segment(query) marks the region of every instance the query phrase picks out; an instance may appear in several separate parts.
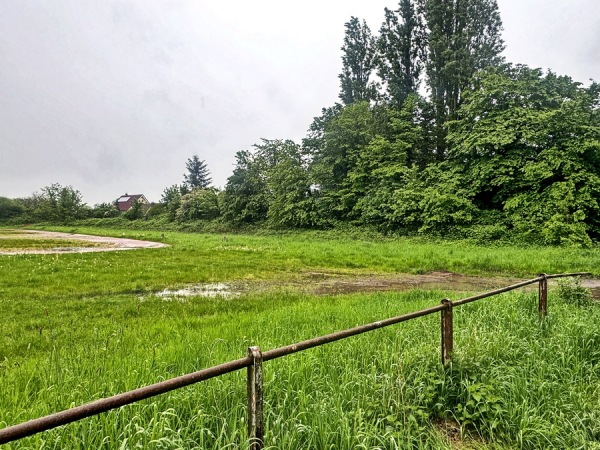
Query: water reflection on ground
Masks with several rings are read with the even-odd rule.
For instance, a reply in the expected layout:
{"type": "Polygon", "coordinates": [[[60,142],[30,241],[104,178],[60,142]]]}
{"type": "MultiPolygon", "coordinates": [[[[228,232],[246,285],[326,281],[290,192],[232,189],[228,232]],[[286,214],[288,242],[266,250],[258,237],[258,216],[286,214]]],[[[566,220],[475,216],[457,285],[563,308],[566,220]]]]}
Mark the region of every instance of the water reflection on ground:
{"type": "MultiPolygon", "coordinates": [[[[233,283],[212,283],[189,285],[175,290],[167,289],[155,294],[165,299],[180,299],[188,297],[200,297],[213,298],[218,297],[227,299],[239,297],[242,293],[264,291],[274,289],[290,289],[316,295],[331,295],[392,291],[407,291],[412,289],[439,290],[470,293],[475,292],[483,292],[507,286],[523,280],[511,278],[466,276],[450,272],[433,272],[425,274],[369,275],[359,276],[332,272],[306,272],[298,280],[285,282],[267,281],[248,283],[237,282],[233,283]]],[[[583,279],[581,285],[591,289],[592,295],[595,299],[600,300],[600,279],[583,279]]],[[[536,290],[538,285],[534,284],[521,289],[536,290]]],[[[550,280],[550,289],[556,285],[556,281],[550,280]]]]}

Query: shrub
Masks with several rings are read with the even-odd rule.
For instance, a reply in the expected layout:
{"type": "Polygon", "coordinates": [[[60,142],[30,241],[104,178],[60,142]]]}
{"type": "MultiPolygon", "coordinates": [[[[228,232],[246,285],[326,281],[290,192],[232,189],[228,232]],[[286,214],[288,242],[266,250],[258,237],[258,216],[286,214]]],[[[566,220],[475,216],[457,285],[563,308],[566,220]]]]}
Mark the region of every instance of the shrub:
{"type": "Polygon", "coordinates": [[[204,189],[195,189],[190,193],[182,196],[179,208],[177,209],[176,218],[181,221],[210,220],[217,218],[220,214],[218,192],[215,188],[206,188],[204,189]]]}

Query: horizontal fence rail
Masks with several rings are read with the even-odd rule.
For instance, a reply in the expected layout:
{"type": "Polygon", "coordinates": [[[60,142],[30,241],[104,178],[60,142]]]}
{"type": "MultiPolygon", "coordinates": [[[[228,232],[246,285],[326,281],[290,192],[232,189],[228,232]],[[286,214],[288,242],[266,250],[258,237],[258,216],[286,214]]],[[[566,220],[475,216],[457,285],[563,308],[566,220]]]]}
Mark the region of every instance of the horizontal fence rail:
{"type": "Polygon", "coordinates": [[[589,271],[575,273],[546,275],[542,273],[536,278],[473,296],[454,301],[443,299],[440,305],[344,330],[263,352],[257,347],[250,347],[245,357],[144,387],[98,400],[76,407],[15,425],[0,429],[0,445],[20,439],[149,398],[239,370],[247,367],[248,417],[248,436],[251,450],[259,450],[263,448],[264,429],[262,407],[262,363],[360,334],[406,321],[440,312],[441,316],[441,358],[443,365],[451,361],[453,346],[453,329],[452,312],[455,307],[517,289],[526,286],[539,283],[538,306],[540,317],[545,317],[547,313],[547,280],[567,277],[590,276],[589,271]]]}

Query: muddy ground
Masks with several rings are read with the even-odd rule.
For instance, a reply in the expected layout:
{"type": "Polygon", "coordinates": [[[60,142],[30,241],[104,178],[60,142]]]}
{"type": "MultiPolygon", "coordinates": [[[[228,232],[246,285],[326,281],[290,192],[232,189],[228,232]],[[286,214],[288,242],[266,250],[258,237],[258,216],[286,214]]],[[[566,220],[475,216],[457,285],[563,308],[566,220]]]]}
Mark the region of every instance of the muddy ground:
{"type": "MultiPolygon", "coordinates": [[[[298,291],[316,295],[327,295],[395,291],[407,291],[413,289],[441,290],[462,293],[484,292],[508,286],[523,281],[523,279],[503,277],[486,277],[470,276],[447,272],[432,272],[425,274],[387,274],[353,275],[345,273],[327,272],[306,272],[297,280],[281,282],[274,281],[252,282],[229,282],[188,285],[175,290],[168,289],[155,294],[166,299],[181,299],[194,296],[209,297],[235,298],[244,293],[251,292],[269,291],[275,289],[298,291]]],[[[582,279],[582,285],[591,289],[592,295],[595,299],[600,300],[600,280],[594,279],[582,279]]],[[[537,283],[520,289],[524,290],[537,291],[537,283]]],[[[549,280],[550,289],[555,288],[557,284],[556,280],[549,280]]]]}

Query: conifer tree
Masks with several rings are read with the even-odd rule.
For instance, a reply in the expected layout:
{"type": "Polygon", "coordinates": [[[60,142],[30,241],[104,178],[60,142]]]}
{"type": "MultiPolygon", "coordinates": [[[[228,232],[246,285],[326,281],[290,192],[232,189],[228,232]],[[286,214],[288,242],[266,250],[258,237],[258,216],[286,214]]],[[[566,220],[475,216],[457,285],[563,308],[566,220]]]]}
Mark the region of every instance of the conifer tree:
{"type": "Polygon", "coordinates": [[[207,167],[205,161],[199,159],[198,155],[194,155],[186,161],[186,166],[188,173],[184,174],[184,181],[189,189],[206,188],[209,186],[212,180],[210,176],[210,172],[207,167]]]}

